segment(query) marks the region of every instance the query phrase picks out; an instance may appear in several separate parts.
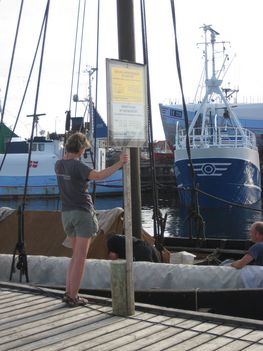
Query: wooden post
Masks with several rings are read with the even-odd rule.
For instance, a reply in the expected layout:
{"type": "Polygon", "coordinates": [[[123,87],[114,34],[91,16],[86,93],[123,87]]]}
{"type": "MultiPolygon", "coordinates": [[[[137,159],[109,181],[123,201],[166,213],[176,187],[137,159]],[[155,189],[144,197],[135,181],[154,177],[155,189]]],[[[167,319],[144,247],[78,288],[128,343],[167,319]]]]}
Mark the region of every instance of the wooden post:
{"type": "MultiPolygon", "coordinates": [[[[124,226],[125,236],[126,256],[126,260],[120,260],[112,263],[111,267],[112,273],[112,301],[113,313],[117,315],[125,316],[129,316],[135,314],[134,293],[133,264],[133,252],[132,229],[131,206],[131,191],[130,168],[130,161],[124,165],[124,174],[123,178],[124,182],[124,226]]],[[[130,149],[128,148],[125,150],[128,155],[130,160],[130,149]]]]}
{"type": "MultiPolygon", "coordinates": [[[[127,315],[132,315],[135,313],[134,298],[134,289],[133,268],[133,251],[132,228],[132,211],[131,204],[132,206],[131,197],[131,178],[130,161],[124,165],[124,227],[126,243],[126,269],[127,291],[127,315]]],[[[130,160],[130,149],[126,148],[125,152],[127,152],[130,160]]]]}
{"type": "MultiPolygon", "coordinates": [[[[133,0],[117,0],[117,11],[118,33],[118,42],[119,60],[126,60],[130,62],[136,62],[135,43],[134,14],[134,7],[133,0]]],[[[132,229],[133,236],[141,239],[141,229],[142,225],[141,214],[141,192],[140,169],[140,151],[139,147],[130,147],[130,168],[132,172],[132,176],[131,180],[132,190],[131,197],[132,229]]]]}

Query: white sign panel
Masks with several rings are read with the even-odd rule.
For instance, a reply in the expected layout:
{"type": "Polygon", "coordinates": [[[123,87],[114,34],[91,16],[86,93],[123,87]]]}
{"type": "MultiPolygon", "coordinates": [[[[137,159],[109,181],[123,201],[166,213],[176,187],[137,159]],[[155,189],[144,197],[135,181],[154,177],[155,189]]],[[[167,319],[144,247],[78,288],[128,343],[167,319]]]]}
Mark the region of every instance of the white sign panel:
{"type": "Polygon", "coordinates": [[[112,146],[139,147],[143,146],[147,140],[147,116],[146,71],[144,65],[122,61],[106,59],[107,71],[107,83],[108,129],[109,144],[112,146]]]}

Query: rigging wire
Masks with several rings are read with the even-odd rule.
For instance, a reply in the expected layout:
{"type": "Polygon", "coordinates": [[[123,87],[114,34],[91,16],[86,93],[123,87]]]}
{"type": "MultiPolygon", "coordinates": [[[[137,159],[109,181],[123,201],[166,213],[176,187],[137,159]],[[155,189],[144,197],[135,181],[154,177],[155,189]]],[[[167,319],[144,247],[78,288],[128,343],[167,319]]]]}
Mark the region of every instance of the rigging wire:
{"type": "Polygon", "coordinates": [[[36,93],[34,107],[34,111],[32,117],[33,117],[31,135],[29,149],[28,155],[28,159],[26,175],[24,191],[22,202],[21,206],[23,211],[25,206],[26,200],[28,183],[29,173],[30,163],[32,151],[32,147],[33,143],[35,126],[38,121],[38,117],[44,114],[37,114],[38,102],[40,87],[40,86],[42,71],[44,53],[46,38],[47,25],[48,21],[49,7],[50,0],[48,0],[45,12],[44,21],[44,30],[42,44],[40,59],[39,69],[38,73],[38,77],[36,93]]]}
{"type": "Polygon", "coordinates": [[[71,81],[70,91],[69,100],[69,107],[66,113],[65,134],[64,143],[66,139],[66,132],[70,130],[71,116],[72,97],[73,93],[74,74],[75,68],[76,53],[77,47],[78,28],[79,26],[80,6],[80,4],[81,0],[79,0],[78,7],[77,20],[76,24],[75,37],[74,44],[75,42],[74,49],[73,60],[72,64],[71,81]]]}
{"type": "Polygon", "coordinates": [[[97,15],[97,37],[96,54],[96,75],[95,92],[94,106],[97,110],[98,91],[98,68],[99,54],[99,50],[100,26],[100,0],[98,0],[97,15]]]}
{"type": "Polygon", "coordinates": [[[75,70],[76,52],[77,48],[77,44],[78,30],[79,24],[80,8],[80,4],[81,0],[79,0],[78,7],[77,20],[75,33],[75,37],[74,44],[75,42],[74,49],[73,59],[72,68],[71,85],[70,89],[69,102],[69,111],[71,111],[72,98],[73,92],[74,74],[75,70]]]}
{"type": "Polygon", "coordinates": [[[36,94],[35,98],[33,118],[32,125],[31,136],[28,153],[28,157],[25,180],[24,191],[21,204],[18,207],[18,217],[19,215],[18,224],[18,240],[13,254],[13,258],[11,266],[10,276],[10,280],[12,279],[12,275],[15,270],[15,255],[18,250],[18,261],[16,266],[20,271],[20,281],[21,283],[23,273],[25,274],[27,283],[29,281],[27,265],[27,257],[24,245],[24,213],[26,201],[30,165],[34,133],[35,126],[38,120],[38,117],[42,114],[37,114],[38,101],[43,62],[45,44],[47,27],[48,20],[49,8],[50,0],[47,0],[47,3],[45,11],[44,18],[41,30],[41,35],[44,29],[41,52],[40,57],[40,61],[38,75],[36,94]]]}
{"type": "Polygon", "coordinates": [[[96,114],[94,119],[94,113],[97,114],[97,109],[98,89],[98,69],[99,49],[99,44],[100,24],[100,0],[98,0],[97,15],[97,32],[96,39],[97,37],[96,54],[96,65],[95,72],[96,70],[95,90],[95,95],[94,106],[92,101],[90,101],[91,107],[93,107],[90,118],[92,118],[94,123],[92,123],[93,130],[94,148],[94,162],[96,166],[96,156],[97,142],[96,138],[97,134],[96,127],[96,114]]]}
{"type": "Polygon", "coordinates": [[[156,172],[154,155],[153,144],[153,133],[152,120],[151,101],[150,86],[149,63],[148,54],[147,35],[146,20],[145,5],[145,1],[141,0],[141,19],[142,33],[143,51],[144,63],[146,67],[147,85],[147,97],[148,119],[148,146],[150,158],[150,165],[152,178],[153,200],[154,205],[153,209],[154,231],[155,245],[159,251],[161,256],[161,260],[163,261],[162,253],[163,249],[163,240],[167,214],[163,217],[158,205],[158,192],[156,176],[156,172]]]}
{"type": "MultiPolygon", "coordinates": [[[[16,49],[17,40],[19,31],[22,13],[23,8],[24,0],[21,1],[21,2],[19,14],[17,24],[15,37],[13,47],[9,69],[8,77],[6,86],[4,99],[3,104],[3,106],[0,112],[1,112],[1,115],[0,132],[2,127],[3,129],[3,124],[5,109],[8,93],[11,76],[16,49]]],[[[17,124],[21,109],[20,110],[12,130],[9,142],[7,143],[4,155],[0,165],[0,171],[1,171],[6,158],[7,151],[8,151],[11,140],[14,135],[15,129],[17,124]]]]}
{"type": "Polygon", "coordinates": [[[192,180],[191,202],[190,211],[189,215],[186,220],[190,222],[190,238],[192,238],[193,226],[197,229],[197,237],[205,238],[205,224],[201,215],[200,212],[198,200],[198,194],[196,184],[196,180],[191,154],[189,136],[189,128],[188,115],[183,89],[182,75],[181,72],[178,42],[177,38],[176,19],[174,1],[170,0],[173,24],[174,29],[175,45],[176,58],[177,70],[179,81],[182,98],[184,117],[185,121],[186,135],[186,149],[189,161],[190,169],[192,180]]]}
{"type": "MultiPolygon", "coordinates": [[[[84,0],[83,11],[82,21],[81,34],[80,44],[79,55],[78,71],[77,88],[77,96],[78,96],[80,80],[80,75],[81,67],[82,55],[83,39],[85,24],[85,20],[86,4],[86,0],[84,0]]],[[[78,104],[76,101],[75,108],[75,118],[77,115],[77,108],[78,104]]]]}
{"type": "Polygon", "coordinates": [[[22,13],[23,8],[24,0],[21,1],[21,2],[18,20],[16,30],[15,38],[13,46],[13,49],[11,57],[11,63],[10,63],[8,76],[6,88],[5,93],[2,110],[1,113],[1,120],[0,129],[3,122],[4,115],[7,98],[8,93],[9,89],[9,85],[11,77],[11,75],[13,64],[16,48],[17,41],[20,25],[22,13]]]}
{"type": "MultiPolygon", "coordinates": [[[[31,78],[35,64],[35,63],[39,49],[40,44],[45,22],[46,20],[44,15],[41,27],[40,32],[35,51],[31,66],[26,84],[19,109],[17,115],[13,128],[10,135],[14,135],[17,124],[20,117],[20,116],[24,103],[28,89],[31,78]]],[[[11,137],[10,139],[6,145],[6,147],[4,155],[0,165],[0,172],[2,168],[4,163],[9,149],[11,144],[11,137]]],[[[14,54],[16,49],[16,48],[16,44],[14,48],[14,54]]],[[[11,77],[11,73],[10,71],[10,75],[11,77]]]]}
{"type": "MultiPolygon", "coordinates": [[[[97,34],[96,36],[97,40],[96,51],[96,65],[95,69],[96,73],[95,86],[95,96],[94,105],[92,101],[89,101],[91,107],[90,110],[90,120],[91,118],[93,123],[91,123],[91,124],[93,128],[93,158],[94,166],[96,166],[97,160],[97,132],[96,123],[98,111],[97,113],[98,90],[98,72],[99,50],[99,46],[100,40],[99,42],[100,26],[100,0],[98,0],[97,15],[97,34]]],[[[95,205],[96,197],[96,184],[97,183],[93,182],[92,189],[92,194],[91,194],[93,202],[95,205]]],[[[90,98],[91,100],[91,95],[90,98]]]]}
{"type": "MultiPolygon", "coordinates": [[[[97,19],[97,39],[96,62],[96,67],[88,71],[89,77],[89,96],[85,110],[83,116],[83,121],[86,114],[89,109],[90,125],[90,136],[93,140],[92,141],[92,149],[88,150],[94,169],[96,164],[96,126],[94,126],[94,117],[97,113],[96,104],[97,104],[98,78],[98,74],[96,74],[96,86],[95,107],[92,100],[91,93],[91,75],[95,72],[97,73],[98,62],[99,40],[99,29],[100,7],[100,0],[98,0],[97,19]]],[[[65,136],[64,140],[66,140],[66,132],[70,130],[70,125],[72,120],[71,113],[71,102],[73,93],[74,77],[76,63],[77,49],[77,44],[79,36],[80,16],[81,0],[79,0],[75,37],[74,53],[73,57],[72,74],[71,82],[70,97],[69,108],[66,112],[65,136]]],[[[78,97],[81,65],[83,53],[83,43],[85,23],[86,5],[86,0],[84,0],[82,20],[81,34],[80,41],[79,58],[78,65],[78,76],[76,85],[77,87],[76,99],[74,99],[75,95],[73,96],[73,100],[76,104],[75,109],[75,118],[77,115],[77,105],[79,101],[78,97]]],[[[93,181],[93,185],[92,198],[95,203],[95,191],[96,185],[93,181]]],[[[85,129],[85,123],[79,126],[80,130],[85,129]]]]}

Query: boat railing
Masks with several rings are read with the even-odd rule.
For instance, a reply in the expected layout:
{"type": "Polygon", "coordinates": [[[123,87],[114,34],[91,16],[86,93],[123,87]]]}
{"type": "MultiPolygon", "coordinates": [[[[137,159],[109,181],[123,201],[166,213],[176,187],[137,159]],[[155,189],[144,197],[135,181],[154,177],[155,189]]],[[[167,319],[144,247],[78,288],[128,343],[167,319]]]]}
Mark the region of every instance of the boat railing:
{"type": "MultiPolygon", "coordinates": [[[[190,147],[195,148],[226,147],[233,147],[237,148],[242,147],[246,147],[252,149],[257,149],[256,140],[255,134],[249,130],[244,128],[243,127],[241,131],[239,127],[215,127],[205,127],[203,133],[201,127],[193,128],[189,136],[190,147]]],[[[186,129],[177,129],[175,144],[175,149],[184,149],[186,146],[186,129]]]]}

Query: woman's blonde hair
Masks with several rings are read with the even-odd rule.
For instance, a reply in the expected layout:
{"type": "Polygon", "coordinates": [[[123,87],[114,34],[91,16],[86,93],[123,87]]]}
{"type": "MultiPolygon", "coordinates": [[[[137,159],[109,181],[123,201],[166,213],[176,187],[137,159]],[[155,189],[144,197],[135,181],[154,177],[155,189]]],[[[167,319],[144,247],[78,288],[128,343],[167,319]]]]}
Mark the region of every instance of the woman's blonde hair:
{"type": "Polygon", "coordinates": [[[86,149],[91,147],[91,146],[88,140],[84,134],[79,132],[75,132],[77,133],[72,134],[68,139],[65,146],[66,150],[66,152],[74,153],[78,153],[81,149],[86,149]]]}

